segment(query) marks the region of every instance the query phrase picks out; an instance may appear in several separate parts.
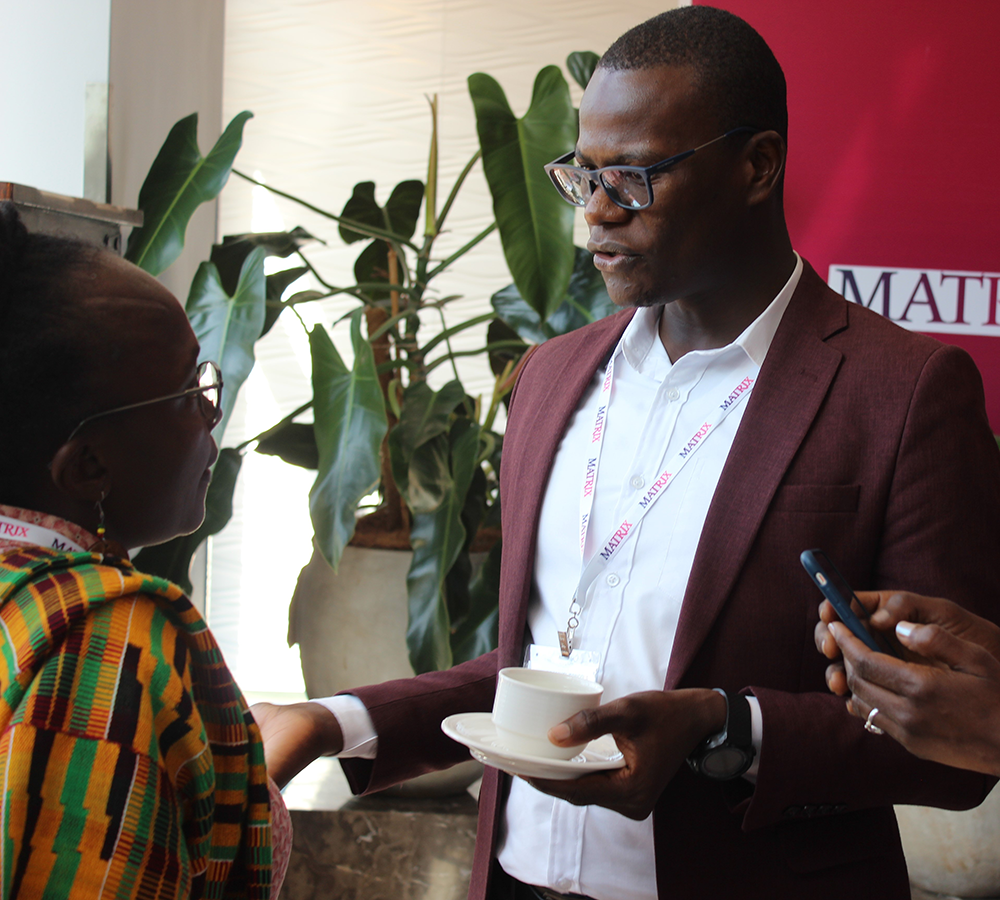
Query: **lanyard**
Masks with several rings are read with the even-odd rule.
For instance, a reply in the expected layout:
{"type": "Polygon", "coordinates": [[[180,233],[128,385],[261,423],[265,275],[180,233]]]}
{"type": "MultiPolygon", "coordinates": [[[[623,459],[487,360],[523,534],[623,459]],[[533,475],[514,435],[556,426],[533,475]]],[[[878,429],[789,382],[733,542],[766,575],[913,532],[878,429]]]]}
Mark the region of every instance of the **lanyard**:
{"type": "Polygon", "coordinates": [[[0,515],[0,539],[19,541],[58,550],[82,552],[84,548],[58,532],[39,525],[25,522],[5,516],[0,515]]]}
{"type": "MultiPolygon", "coordinates": [[[[646,492],[635,500],[626,512],[618,526],[609,533],[584,568],[571,602],[566,630],[558,632],[561,655],[567,657],[572,653],[573,638],[588,590],[602,569],[616,556],[654,504],[676,479],[677,475],[730,413],[752,392],[758,372],[756,365],[727,390],[719,391],[714,409],[679,450],[668,459],[661,458],[657,467],[661,470],[646,492]]],[[[598,399],[594,427],[591,434],[591,447],[585,467],[580,503],[580,536],[581,558],[584,553],[606,429],[608,410],[614,379],[617,352],[609,363],[598,399]]],[[[653,405],[657,405],[658,395],[653,405]]]]}

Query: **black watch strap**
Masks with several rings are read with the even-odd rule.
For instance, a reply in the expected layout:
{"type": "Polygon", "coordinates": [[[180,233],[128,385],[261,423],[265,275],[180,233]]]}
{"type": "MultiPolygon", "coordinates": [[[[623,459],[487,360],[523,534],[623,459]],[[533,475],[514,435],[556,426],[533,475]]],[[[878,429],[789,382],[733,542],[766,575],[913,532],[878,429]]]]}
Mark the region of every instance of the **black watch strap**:
{"type": "Polygon", "coordinates": [[[747,771],[752,764],[755,754],[752,738],[752,719],[749,701],[744,695],[728,692],[717,688],[716,691],[725,697],[727,704],[726,724],[722,731],[705,739],[688,759],[688,763],[694,771],[718,780],[725,780],[738,777],[747,771]]]}
{"type": "Polygon", "coordinates": [[[726,697],[728,706],[727,725],[727,730],[729,742],[739,747],[752,750],[752,716],[749,702],[746,696],[741,694],[731,694],[723,691],[726,697]]]}

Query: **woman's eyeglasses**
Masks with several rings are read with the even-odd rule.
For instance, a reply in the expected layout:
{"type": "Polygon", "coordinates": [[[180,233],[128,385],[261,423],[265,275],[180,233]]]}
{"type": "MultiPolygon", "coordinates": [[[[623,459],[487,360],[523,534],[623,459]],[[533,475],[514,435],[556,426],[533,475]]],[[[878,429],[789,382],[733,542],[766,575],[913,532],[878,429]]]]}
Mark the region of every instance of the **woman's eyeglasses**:
{"type": "Polygon", "coordinates": [[[103,411],[84,418],[73,430],[67,438],[67,442],[77,435],[83,427],[94,420],[118,413],[189,396],[198,395],[200,410],[211,430],[221,421],[223,413],[221,406],[223,383],[221,370],[215,362],[205,361],[199,364],[196,372],[197,386],[172,394],[103,411]]]}
{"type": "Polygon", "coordinates": [[[599,182],[610,200],[620,207],[630,210],[641,210],[649,207],[653,201],[651,175],[661,172],[692,156],[701,149],[738,133],[758,131],[750,126],[739,126],[695,148],[672,156],[648,167],[634,166],[611,166],[589,169],[569,164],[575,156],[574,150],[544,167],[557,190],[564,200],[575,206],[585,207],[599,182]]]}

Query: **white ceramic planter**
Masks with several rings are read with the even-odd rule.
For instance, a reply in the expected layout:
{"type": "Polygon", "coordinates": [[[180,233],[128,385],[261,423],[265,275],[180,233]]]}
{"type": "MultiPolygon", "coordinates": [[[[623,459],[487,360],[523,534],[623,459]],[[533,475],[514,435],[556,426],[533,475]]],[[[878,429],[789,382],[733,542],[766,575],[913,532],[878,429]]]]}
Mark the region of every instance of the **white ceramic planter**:
{"type": "MultiPolygon", "coordinates": [[[[409,551],[346,547],[336,575],[316,550],[309,564],[301,571],[289,611],[289,642],[299,644],[307,696],[314,697],[328,696],[357,687],[413,675],[405,639],[408,615],[406,577],[413,554],[409,551]]],[[[482,766],[473,759],[447,770],[419,777],[393,791],[411,796],[442,796],[463,791],[481,774],[482,766]]]]}
{"type": "Polygon", "coordinates": [[[1000,791],[994,790],[980,806],[972,810],[959,812],[914,806],[897,806],[896,813],[911,883],[925,890],[960,898],[1000,898],[1000,791]]]}

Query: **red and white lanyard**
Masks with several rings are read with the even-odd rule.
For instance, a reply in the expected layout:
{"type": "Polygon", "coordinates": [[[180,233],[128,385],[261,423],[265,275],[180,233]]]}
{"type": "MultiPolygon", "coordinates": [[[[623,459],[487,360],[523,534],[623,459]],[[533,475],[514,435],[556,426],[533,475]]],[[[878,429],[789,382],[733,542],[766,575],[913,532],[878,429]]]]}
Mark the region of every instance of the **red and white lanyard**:
{"type": "MultiPolygon", "coordinates": [[[[558,631],[560,651],[567,658],[573,650],[573,638],[588,590],[598,575],[617,555],[655,503],[675,481],[678,474],[729,414],[749,396],[756,382],[759,368],[752,362],[735,383],[729,381],[729,388],[719,392],[710,414],[676,453],[667,460],[665,444],[658,465],[659,473],[647,490],[632,503],[617,526],[605,538],[584,568],[571,602],[566,631],[558,631]]],[[[618,351],[616,351],[608,365],[598,400],[588,457],[586,462],[580,500],[580,558],[584,558],[588,531],[604,440],[618,351]]],[[[658,390],[652,408],[658,408],[661,393],[666,392],[666,379],[658,390]]]]}
{"type": "Polygon", "coordinates": [[[0,515],[0,540],[8,540],[21,542],[58,550],[81,552],[85,549],[72,540],[58,532],[43,526],[0,515]]]}

